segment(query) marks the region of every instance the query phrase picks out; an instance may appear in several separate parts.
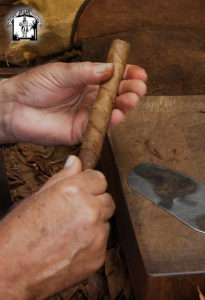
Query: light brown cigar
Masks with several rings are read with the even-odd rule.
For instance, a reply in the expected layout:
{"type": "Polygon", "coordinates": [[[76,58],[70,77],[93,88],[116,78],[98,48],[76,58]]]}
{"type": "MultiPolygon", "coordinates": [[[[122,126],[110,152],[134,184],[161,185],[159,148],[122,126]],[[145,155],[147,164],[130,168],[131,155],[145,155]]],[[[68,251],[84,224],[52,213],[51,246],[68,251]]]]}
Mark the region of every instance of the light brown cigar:
{"type": "Polygon", "coordinates": [[[83,141],[80,152],[79,156],[82,162],[83,170],[88,169],[94,169],[100,157],[104,141],[109,123],[112,111],[115,105],[115,101],[119,85],[121,80],[123,76],[124,70],[127,63],[128,53],[129,55],[130,46],[127,42],[117,39],[112,42],[108,55],[107,62],[109,63],[113,63],[114,67],[114,73],[111,79],[105,82],[100,86],[97,97],[92,109],[83,139],[83,141]]]}

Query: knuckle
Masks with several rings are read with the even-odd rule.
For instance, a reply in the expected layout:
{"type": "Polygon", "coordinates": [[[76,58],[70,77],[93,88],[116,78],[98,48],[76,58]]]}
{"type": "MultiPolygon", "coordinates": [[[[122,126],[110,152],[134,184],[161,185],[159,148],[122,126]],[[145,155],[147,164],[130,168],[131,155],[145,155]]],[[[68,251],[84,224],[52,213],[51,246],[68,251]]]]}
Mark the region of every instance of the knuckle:
{"type": "Polygon", "coordinates": [[[96,170],[94,171],[96,176],[98,176],[101,180],[105,180],[106,182],[106,179],[103,173],[99,171],[96,170]]]}
{"type": "Polygon", "coordinates": [[[88,212],[88,219],[90,224],[96,224],[98,222],[100,214],[98,210],[93,208],[90,208],[88,212]]]}
{"type": "Polygon", "coordinates": [[[77,182],[73,180],[74,181],[69,182],[69,184],[66,182],[64,185],[64,190],[66,194],[73,195],[81,194],[82,190],[81,192],[81,187],[77,182]]]}
{"type": "Polygon", "coordinates": [[[99,180],[106,185],[107,185],[107,181],[103,173],[99,171],[95,170],[89,170],[91,169],[84,171],[84,175],[85,173],[86,177],[89,176],[89,178],[95,180],[99,180]]]}

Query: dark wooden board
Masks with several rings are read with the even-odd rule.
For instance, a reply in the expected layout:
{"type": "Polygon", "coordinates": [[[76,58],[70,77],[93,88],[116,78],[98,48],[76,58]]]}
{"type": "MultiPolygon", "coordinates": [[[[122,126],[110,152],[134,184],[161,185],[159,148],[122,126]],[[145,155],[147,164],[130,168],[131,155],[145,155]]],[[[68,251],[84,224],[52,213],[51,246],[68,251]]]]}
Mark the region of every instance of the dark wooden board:
{"type": "Polygon", "coordinates": [[[192,29],[201,32],[205,32],[205,2],[202,0],[171,0],[149,0],[145,1],[133,0],[91,0],[89,4],[79,19],[78,26],[75,37],[75,42],[89,38],[103,36],[136,28],[147,26],[159,26],[162,28],[181,28],[192,29]]]}
{"type": "Polygon", "coordinates": [[[148,94],[155,95],[188,95],[205,94],[205,75],[204,71],[205,67],[205,34],[202,34],[193,30],[171,28],[147,27],[136,29],[104,37],[89,39],[82,42],[83,48],[82,60],[101,61],[105,61],[110,44],[113,39],[118,38],[128,41],[131,45],[131,50],[129,58],[129,63],[136,64],[146,69],[148,76],[148,94]]]}
{"type": "Polygon", "coordinates": [[[154,300],[159,299],[176,300],[184,299],[188,300],[198,299],[197,284],[204,292],[205,288],[205,234],[197,232],[185,225],[139,194],[128,186],[126,180],[128,174],[134,166],[141,162],[148,162],[171,168],[184,173],[205,183],[205,96],[150,96],[143,99],[138,107],[128,114],[125,121],[110,131],[109,138],[116,168],[116,174],[108,167],[110,159],[107,151],[102,161],[117,205],[117,219],[122,240],[126,254],[134,290],[138,299],[154,300]],[[156,299],[156,290],[159,294],[156,299]]]}

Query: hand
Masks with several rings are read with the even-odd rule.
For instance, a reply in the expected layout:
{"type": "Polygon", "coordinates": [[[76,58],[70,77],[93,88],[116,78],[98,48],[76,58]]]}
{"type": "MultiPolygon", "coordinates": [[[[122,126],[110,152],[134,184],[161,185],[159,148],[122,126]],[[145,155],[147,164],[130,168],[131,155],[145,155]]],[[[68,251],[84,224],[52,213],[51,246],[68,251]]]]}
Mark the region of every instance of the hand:
{"type": "Polygon", "coordinates": [[[1,297],[5,299],[43,299],[52,294],[83,280],[104,264],[105,257],[106,245],[109,232],[109,225],[108,220],[112,215],[114,211],[114,204],[110,195],[105,192],[107,185],[104,175],[98,171],[90,170],[82,172],[80,159],[71,155],[66,168],[54,176],[36,193],[29,198],[25,200],[3,219],[0,225],[0,283],[1,297]]]}
{"type": "MultiPolygon", "coordinates": [[[[33,142],[45,144],[74,144],[80,142],[88,121],[88,117],[97,93],[99,83],[109,79],[113,73],[113,64],[87,63],[51,63],[37,67],[14,77],[3,81],[0,86],[2,90],[3,97],[7,100],[4,104],[4,113],[2,110],[2,120],[4,137],[0,138],[2,142],[33,142]]],[[[118,95],[116,102],[116,107],[113,111],[111,121],[111,125],[119,123],[124,117],[125,113],[137,105],[139,98],[145,94],[146,90],[145,82],[147,77],[144,70],[134,65],[128,65],[125,71],[124,78],[120,84],[118,95]]]]}

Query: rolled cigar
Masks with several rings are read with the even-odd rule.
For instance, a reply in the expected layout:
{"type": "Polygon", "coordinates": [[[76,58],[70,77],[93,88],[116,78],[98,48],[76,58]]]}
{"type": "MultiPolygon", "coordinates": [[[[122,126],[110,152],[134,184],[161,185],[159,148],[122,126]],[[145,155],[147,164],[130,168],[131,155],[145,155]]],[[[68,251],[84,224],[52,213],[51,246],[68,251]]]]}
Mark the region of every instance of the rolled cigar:
{"type": "Polygon", "coordinates": [[[115,101],[119,85],[123,75],[127,62],[130,46],[127,42],[117,39],[112,42],[108,55],[107,62],[109,63],[113,63],[114,67],[114,73],[111,79],[107,81],[100,85],[96,100],[95,100],[83,138],[82,146],[81,147],[79,156],[82,162],[83,170],[95,168],[100,157],[104,141],[109,123],[111,116],[112,110],[115,105],[115,101]]]}

